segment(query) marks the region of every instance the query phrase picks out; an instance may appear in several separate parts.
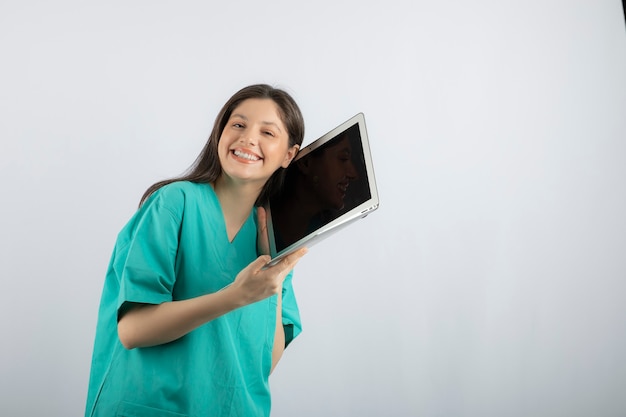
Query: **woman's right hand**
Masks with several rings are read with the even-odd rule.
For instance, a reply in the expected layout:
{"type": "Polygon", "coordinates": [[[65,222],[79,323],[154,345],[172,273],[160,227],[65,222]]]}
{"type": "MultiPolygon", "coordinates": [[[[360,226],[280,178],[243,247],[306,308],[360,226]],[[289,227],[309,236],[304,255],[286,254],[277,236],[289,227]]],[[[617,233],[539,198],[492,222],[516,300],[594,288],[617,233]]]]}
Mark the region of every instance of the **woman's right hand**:
{"type": "Polygon", "coordinates": [[[199,326],[238,308],[264,299],[280,292],[286,276],[306,252],[305,248],[291,254],[275,265],[264,269],[265,265],[270,261],[270,257],[266,255],[260,256],[239,273],[232,284],[220,291],[189,299],[153,304],[134,305],[118,320],[118,336],[124,347],[128,349],[158,345],[170,342],[183,336],[199,326]]]}
{"type": "Polygon", "coordinates": [[[285,278],[298,262],[307,252],[307,248],[302,248],[287,256],[275,265],[264,268],[271,259],[268,255],[259,256],[256,260],[251,263],[238,274],[231,286],[231,290],[238,292],[244,305],[250,304],[264,299],[280,292],[285,278]]]}

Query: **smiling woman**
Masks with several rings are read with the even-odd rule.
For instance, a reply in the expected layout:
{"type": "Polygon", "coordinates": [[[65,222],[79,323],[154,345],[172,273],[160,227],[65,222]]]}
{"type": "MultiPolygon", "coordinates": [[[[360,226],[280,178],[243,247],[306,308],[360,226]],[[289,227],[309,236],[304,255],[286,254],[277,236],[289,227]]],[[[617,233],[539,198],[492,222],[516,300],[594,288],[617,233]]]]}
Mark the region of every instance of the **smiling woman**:
{"type": "Polygon", "coordinates": [[[240,90],[225,105],[218,116],[208,142],[187,175],[155,184],[145,192],[137,212],[119,234],[106,278],[100,306],[85,416],[131,415],[136,416],[268,416],[270,409],[269,376],[287,346],[301,331],[299,312],[291,284],[291,271],[305,251],[297,252],[275,266],[263,268],[269,260],[264,210],[255,208],[255,203],[262,203],[281,183],[283,172],[295,155],[302,141],[304,128],[301,114],[293,99],[284,92],[266,85],[255,85],[240,90]]]}
{"type": "MultiPolygon", "coordinates": [[[[141,200],[141,204],[155,191],[163,186],[176,181],[186,181],[208,183],[213,183],[222,173],[222,169],[218,155],[218,145],[220,137],[236,107],[246,100],[251,99],[265,99],[273,101],[279,111],[281,121],[288,133],[289,141],[289,147],[301,146],[304,135],[304,121],[299,108],[293,98],[283,91],[266,85],[253,85],[240,90],[225,104],[216,118],[212,131],[208,140],[200,154],[186,175],[172,179],[157,182],[146,191],[141,200]]],[[[255,204],[259,206],[266,202],[272,191],[279,188],[284,180],[285,170],[279,168],[265,185],[255,204]]]]}
{"type": "Polygon", "coordinates": [[[287,167],[298,151],[299,145],[295,144],[290,146],[287,131],[281,119],[279,109],[273,100],[267,99],[248,99],[239,105],[231,116],[222,133],[219,143],[218,150],[224,174],[217,180],[216,187],[221,187],[224,181],[246,181],[250,187],[259,187],[259,193],[265,183],[277,169],[287,167]]]}

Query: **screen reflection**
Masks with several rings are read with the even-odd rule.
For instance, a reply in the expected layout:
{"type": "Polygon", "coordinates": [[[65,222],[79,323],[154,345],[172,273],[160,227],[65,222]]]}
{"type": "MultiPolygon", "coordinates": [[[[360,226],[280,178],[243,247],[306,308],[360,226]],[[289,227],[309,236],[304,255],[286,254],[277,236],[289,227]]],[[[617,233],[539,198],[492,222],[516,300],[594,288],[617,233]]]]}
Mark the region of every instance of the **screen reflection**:
{"type": "Polygon", "coordinates": [[[278,252],[332,221],[342,214],[351,210],[370,198],[369,190],[358,124],[356,124],[291,164],[287,170],[285,182],[281,192],[270,199],[270,203],[276,248],[278,252]]]}

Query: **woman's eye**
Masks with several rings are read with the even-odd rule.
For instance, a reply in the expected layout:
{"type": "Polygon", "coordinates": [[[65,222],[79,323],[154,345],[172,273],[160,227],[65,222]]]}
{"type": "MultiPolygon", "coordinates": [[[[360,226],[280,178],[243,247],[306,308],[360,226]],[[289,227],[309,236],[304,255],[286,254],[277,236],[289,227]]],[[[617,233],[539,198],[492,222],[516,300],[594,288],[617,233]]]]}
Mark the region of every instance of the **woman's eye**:
{"type": "Polygon", "coordinates": [[[274,137],[275,136],[273,132],[269,131],[267,131],[263,133],[267,134],[266,135],[274,137]]]}

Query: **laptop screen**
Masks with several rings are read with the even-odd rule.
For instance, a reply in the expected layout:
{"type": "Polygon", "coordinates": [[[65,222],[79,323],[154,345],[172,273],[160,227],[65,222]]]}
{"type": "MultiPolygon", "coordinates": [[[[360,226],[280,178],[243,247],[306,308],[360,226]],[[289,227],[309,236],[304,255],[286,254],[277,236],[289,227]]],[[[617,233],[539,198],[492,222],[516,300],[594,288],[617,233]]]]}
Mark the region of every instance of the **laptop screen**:
{"type": "Polygon", "coordinates": [[[362,140],[358,122],[357,122],[322,143],[313,143],[310,147],[310,151],[298,156],[290,165],[287,170],[285,182],[281,192],[269,200],[272,214],[273,234],[276,252],[279,252],[308,235],[325,226],[343,214],[348,212],[371,198],[362,140]]]}

